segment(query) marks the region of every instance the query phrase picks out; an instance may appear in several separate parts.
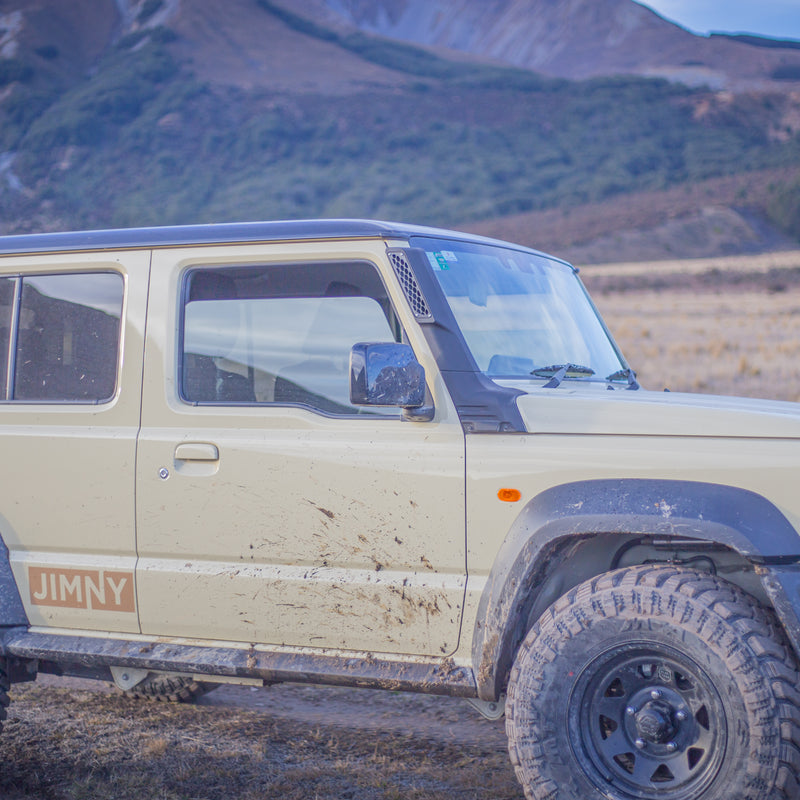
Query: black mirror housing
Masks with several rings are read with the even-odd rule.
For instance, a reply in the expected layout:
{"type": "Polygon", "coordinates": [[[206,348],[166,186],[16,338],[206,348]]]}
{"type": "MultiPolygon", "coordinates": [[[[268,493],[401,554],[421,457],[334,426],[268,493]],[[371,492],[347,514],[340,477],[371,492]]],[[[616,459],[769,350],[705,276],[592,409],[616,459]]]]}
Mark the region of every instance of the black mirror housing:
{"type": "Polygon", "coordinates": [[[407,344],[393,343],[357,343],[351,348],[350,365],[350,398],[353,405],[374,406],[388,406],[409,409],[421,408],[425,402],[426,388],[424,368],[417,360],[411,347],[407,344]]]}

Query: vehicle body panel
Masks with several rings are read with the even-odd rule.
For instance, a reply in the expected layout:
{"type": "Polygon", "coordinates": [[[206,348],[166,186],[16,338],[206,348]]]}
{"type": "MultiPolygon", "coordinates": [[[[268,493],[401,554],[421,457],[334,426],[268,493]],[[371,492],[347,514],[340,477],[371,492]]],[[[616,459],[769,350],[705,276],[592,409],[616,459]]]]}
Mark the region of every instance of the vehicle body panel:
{"type": "Polygon", "coordinates": [[[457,646],[465,581],[465,538],[463,514],[464,435],[432,358],[408,314],[387,267],[383,241],[368,242],[226,247],[198,251],[158,250],[154,255],[142,421],[138,458],[138,525],[140,610],[142,633],[264,643],[441,655],[452,652],[457,646]],[[431,424],[419,425],[400,419],[330,417],[304,408],[281,405],[228,407],[191,405],[179,399],[175,376],[179,286],[186,271],[201,264],[232,265],[352,260],[382,265],[384,280],[425,368],[438,412],[431,424]],[[218,447],[218,461],[176,460],[176,448],[191,442],[218,447]]]}
{"type": "MultiPolygon", "coordinates": [[[[800,410],[797,403],[681,393],[619,390],[609,391],[602,385],[579,385],[565,381],[556,390],[527,387],[527,393],[518,398],[517,402],[528,431],[533,434],[658,436],[695,437],[800,439],[800,410]]],[[[523,388],[522,384],[514,383],[515,388],[523,388]]]]}
{"type": "Polygon", "coordinates": [[[10,562],[30,624],[135,632],[139,630],[133,582],[136,557],[134,509],[135,445],[138,425],[149,258],[148,252],[9,257],[0,261],[0,275],[117,272],[123,276],[125,288],[119,362],[121,366],[116,392],[109,402],[98,404],[15,402],[0,403],[0,434],[3,444],[0,532],[10,552],[10,562]]]}

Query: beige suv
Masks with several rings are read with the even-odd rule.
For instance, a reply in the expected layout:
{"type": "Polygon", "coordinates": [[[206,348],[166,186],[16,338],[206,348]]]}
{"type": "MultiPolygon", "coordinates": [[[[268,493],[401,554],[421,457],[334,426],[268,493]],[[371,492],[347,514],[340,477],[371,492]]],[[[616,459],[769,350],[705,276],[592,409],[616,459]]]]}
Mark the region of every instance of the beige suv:
{"type": "Polygon", "coordinates": [[[0,712],[8,703],[8,685],[43,672],[112,680],[129,693],[182,698],[216,682],[272,683],[289,680],[464,696],[488,717],[505,715],[512,761],[529,798],[540,800],[757,800],[800,797],[800,718],[797,657],[800,640],[800,406],[645,391],[639,387],[569,264],[529,249],[460,233],[381,222],[322,220],[16,236],[0,238],[0,432],[3,448],[0,487],[0,712]]]}

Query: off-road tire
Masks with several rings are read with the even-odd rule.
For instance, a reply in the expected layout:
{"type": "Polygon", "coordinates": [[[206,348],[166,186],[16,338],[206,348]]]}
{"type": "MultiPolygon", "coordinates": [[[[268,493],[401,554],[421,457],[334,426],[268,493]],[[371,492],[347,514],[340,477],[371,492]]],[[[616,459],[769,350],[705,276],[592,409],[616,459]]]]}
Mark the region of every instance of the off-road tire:
{"type": "Polygon", "coordinates": [[[9,694],[10,686],[5,659],[0,658],[0,731],[2,730],[3,722],[7,717],[7,711],[10,701],[9,694]]]}
{"type": "Polygon", "coordinates": [[[800,798],[800,694],[797,662],[774,615],[732,584],[709,574],[669,566],[643,565],[605,574],[575,587],[550,607],[532,628],[519,649],[509,680],[506,721],[511,759],[529,800],[793,800],[800,798]]]}
{"type": "Polygon", "coordinates": [[[214,687],[206,684],[199,682],[188,676],[171,674],[153,673],[132,689],[124,693],[128,696],[137,699],[144,699],[157,702],[191,703],[214,687]]]}

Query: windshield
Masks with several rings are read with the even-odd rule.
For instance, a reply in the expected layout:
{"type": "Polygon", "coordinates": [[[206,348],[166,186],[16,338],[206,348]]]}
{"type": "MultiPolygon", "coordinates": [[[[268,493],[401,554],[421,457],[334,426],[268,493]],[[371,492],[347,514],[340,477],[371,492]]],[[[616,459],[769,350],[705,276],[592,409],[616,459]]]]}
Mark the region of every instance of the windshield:
{"type": "Polygon", "coordinates": [[[556,379],[556,384],[566,380],[629,382],[627,367],[614,345],[573,269],[567,265],[536,254],[493,246],[415,237],[410,244],[424,250],[469,348],[480,370],[491,378],[556,379]]]}

